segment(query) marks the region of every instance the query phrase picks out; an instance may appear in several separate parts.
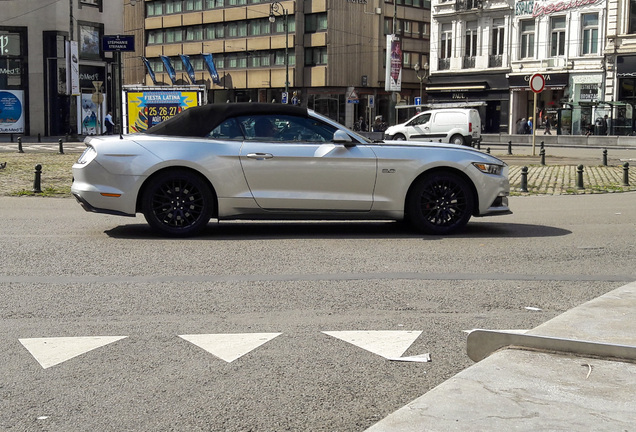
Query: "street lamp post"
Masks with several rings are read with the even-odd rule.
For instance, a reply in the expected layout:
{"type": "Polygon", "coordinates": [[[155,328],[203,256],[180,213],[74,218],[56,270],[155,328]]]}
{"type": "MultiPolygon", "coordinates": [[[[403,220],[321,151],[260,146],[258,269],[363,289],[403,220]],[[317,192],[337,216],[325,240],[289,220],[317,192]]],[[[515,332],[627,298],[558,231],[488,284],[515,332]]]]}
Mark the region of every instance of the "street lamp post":
{"type": "Polygon", "coordinates": [[[285,92],[289,98],[288,92],[289,88],[289,67],[288,44],[288,38],[289,34],[288,25],[288,10],[284,8],[280,2],[276,1],[270,4],[270,9],[269,20],[272,24],[276,21],[275,13],[284,18],[285,42],[285,65],[286,69],[285,84],[285,92]]]}
{"type": "Polygon", "coordinates": [[[422,98],[422,84],[423,80],[427,79],[428,75],[429,67],[428,63],[425,63],[423,67],[420,67],[420,66],[419,62],[415,64],[414,69],[416,71],[416,75],[419,81],[420,85],[419,89],[419,93],[420,101],[422,98]],[[423,71],[423,75],[420,75],[420,70],[422,69],[423,71]]]}

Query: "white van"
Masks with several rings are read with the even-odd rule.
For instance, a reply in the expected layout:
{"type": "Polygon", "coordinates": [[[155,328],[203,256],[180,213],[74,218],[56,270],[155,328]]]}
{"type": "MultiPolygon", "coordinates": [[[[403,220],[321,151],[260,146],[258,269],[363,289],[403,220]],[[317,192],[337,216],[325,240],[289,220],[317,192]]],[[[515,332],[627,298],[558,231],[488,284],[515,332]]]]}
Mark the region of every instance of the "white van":
{"type": "Polygon", "coordinates": [[[417,140],[450,143],[473,146],[481,140],[481,121],[477,109],[437,109],[422,112],[404,123],[387,128],[383,137],[387,140],[417,140]]]}

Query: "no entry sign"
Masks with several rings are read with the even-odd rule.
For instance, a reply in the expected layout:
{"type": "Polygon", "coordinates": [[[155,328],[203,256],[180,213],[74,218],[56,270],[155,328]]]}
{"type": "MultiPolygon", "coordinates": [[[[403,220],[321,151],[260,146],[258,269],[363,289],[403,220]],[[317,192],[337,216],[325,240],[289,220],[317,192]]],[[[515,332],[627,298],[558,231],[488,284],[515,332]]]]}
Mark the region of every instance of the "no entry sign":
{"type": "Polygon", "coordinates": [[[545,86],[545,78],[542,74],[538,73],[534,73],[531,77],[529,81],[529,84],[532,91],[536,93],[539,93],[543,91],[545,86]]]}

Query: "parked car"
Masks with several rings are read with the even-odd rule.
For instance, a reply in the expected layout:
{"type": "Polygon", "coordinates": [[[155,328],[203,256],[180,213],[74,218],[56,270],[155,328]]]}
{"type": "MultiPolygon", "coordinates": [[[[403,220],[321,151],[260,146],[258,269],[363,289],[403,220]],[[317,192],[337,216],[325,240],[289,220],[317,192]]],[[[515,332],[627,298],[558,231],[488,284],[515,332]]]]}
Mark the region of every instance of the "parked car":
{"type": "Polygon", "coordinates": [[[507,164],[492,156],[466,147],[431,143],[373,142],[324,116],[300,107],[276,104],[236,103],[232,104],[213,104],[191,108],[143,133],[119,136],[97,136],[85,138],[86,150],[72,167],[73,175],[72,193],[86,211],[128,216],[142,213],[155,232],[167,236],[182,237],[200,234],[210,220],[255,219],[408,220],[414,228],[424,233],[442,235],[455,232],[464,227],[472,216],[511,214],[508,204],[509,186],[507,164]]]}
{"type": "Polygon", "coordinates": [[[388,140],[417,140],[432,141],[472,146],[481,141],[481,121],[477,109],[437,109],[425,111],[416,115],[404,123],[389,127],[385,132],[384,137],[388,140]]]}

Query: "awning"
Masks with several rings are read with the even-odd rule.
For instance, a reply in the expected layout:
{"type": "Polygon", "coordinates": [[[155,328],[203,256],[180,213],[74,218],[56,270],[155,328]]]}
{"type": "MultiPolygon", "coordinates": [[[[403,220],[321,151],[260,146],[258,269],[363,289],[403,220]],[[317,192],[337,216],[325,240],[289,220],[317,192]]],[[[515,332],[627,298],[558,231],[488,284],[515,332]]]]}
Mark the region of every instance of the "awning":
{"type": "Polygon", "coordinates": [[[445,85],[432,85],[426,86],[426,92],[435,91],[475,91],[484,90],[487,88],[485,84],[465,84],[463,85],[457,85],[453,86],[445,85]]]}
{"type": "Polygon", "coordinates": [[[424,104],[428,108],[434,109],[453,108],[469,108],[474,107],[485,106],[488,104],[483,101],[474,101],[472,102],[455,102],[441,103],[443,102],[437,103],[430,103],[424,104]]]}

